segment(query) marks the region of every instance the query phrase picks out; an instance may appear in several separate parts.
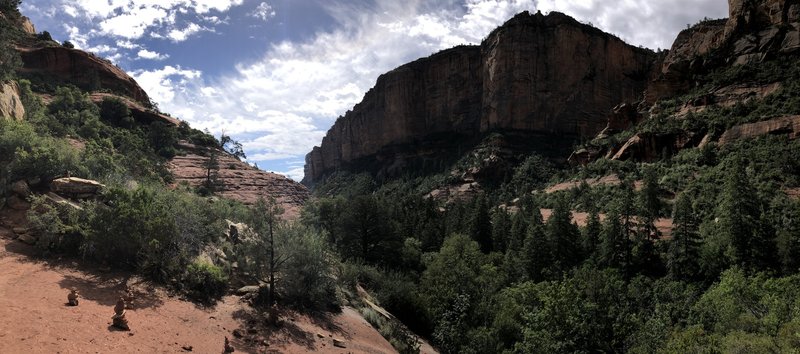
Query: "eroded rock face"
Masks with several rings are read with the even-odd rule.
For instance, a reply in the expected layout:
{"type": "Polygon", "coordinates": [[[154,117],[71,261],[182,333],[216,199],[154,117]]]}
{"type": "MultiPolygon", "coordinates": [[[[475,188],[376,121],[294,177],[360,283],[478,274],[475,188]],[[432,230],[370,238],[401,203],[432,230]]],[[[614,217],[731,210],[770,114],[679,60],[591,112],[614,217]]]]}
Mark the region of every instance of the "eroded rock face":
{"type": "Polygon", "coordinates": [[[661,72],[654,77],[647,90],[646,101],[651,104],[660,99],[672,96],[692,86],[692,75],[710,68],[728,65],[741,65],[761,61],[778,54],[795,53],[800,50],[800,0],[729,0],[729,19],[704,21],[680,33],[674,42],[662,65],[661,72]]]}
{"type": "Polygon", "coordinates": [[[84,87],[93,87],[107,89],[131,98],[142,104],[149,104],[149,98],[145,91],[125,72],[110,62],[94,55],[80,50],[61,47],[45,47],[43,48],[18,48],[24,65],[20,71],[24,73],[37,73],[54,76],[59,79],[84,87]]]}
{"type": "Polygon", "coordinates": [[[724,145],[741,139],[745,139],[770,134],[785,134],[791,139],[797,139],[800,135],[800,116],[786,116],[765,121],[734,126],[723,133],[719,140],[719,145],[724,145]]]}
{"type": "Polygon", "coordinates": [[[19,120],[23,119],[25,114],[25,110],[19,96],[19,88],[16,82],[0,83],[0,119],[4,118],[8,119],[19,120]]]}
{"type": "MultiPolygon", "coordinates": [[[[297,217],[302,206],[309,197],[309,192],[306,187],[281,175],[259,170],[227,154],[220,153],[218,158],[219,168],[218,177],[222,184],[218,195],[250,205],[255,203],[259,197],[269,198],[273,196],[285,211],[284,218],[291,219],[297,217]]],[[[169,167],[177,183],[184,182],[194,187],[199,186],[206,180],[206,171],[205,165],[208,158],[201,150],[189,144],[182,143],[181,147],[195,152],[182,156],[176,156],[169,162],[169,167]]]]}
{"type": "Polygon", "coordinates": [[[78,199],[89,199],[97,196],[105,186],[97,181],[73,177],[64,177],[53,180],[50,184],[50,190],[54,193],[61,196],[78,199]]]}
{"type": "Polygon", "coordinates": [[[457,151],[462,152],[474,145],[488,132],[505,131],[535,135],[538,139],[557,136],[562,140],[574,140],[581,136],[593,136],[605,127],[608,110],[621,102],[636,102],[646,86],[648,74],[655,59],[654,53],[627,45],[617,38],[559,13],[545,15],[523,12],[490,34],[480,46],[460,46],[402,66],[378,78],[377,83],[351,111],[339,118],[324,138],[320,147],[315,147],[306,157],[304,184],[313,184],[332,171],[353,167],[391,175],[391,170],[401,171],[411,165],[435,165],[446,152],[457,151]]]}

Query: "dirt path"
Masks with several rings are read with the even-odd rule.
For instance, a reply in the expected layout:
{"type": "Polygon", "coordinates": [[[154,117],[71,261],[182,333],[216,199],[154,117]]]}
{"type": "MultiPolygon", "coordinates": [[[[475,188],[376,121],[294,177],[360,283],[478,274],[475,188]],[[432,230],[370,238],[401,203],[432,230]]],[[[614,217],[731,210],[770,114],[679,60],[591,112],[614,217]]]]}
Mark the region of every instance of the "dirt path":
{"type": "Polygon", "coordinates": [[[0,230],[0,319],[0,353],[183,353],[191,351],[197,353],[222,353],[225,336],[229,337],[238,352],[253,353],[395,353],[390,344],[353,309],[345,308],[341,313],[322,318],[314,318],[286,311],[282,313],[284,320],[280,329],[270,329],[262,325],[261,315],[236,296],[227,296],[213,308],[204,308],[170,295],[167,291],[124,273],[106,272],[68,260],[50,259],[43,261],[32,256],[36,252],[32,247],[10,239],[7,230],[0,230]],[[128,289],[136,296],[132,309],[126,312],[132,331],[118,331],[110,327],[115,300],[128,289]],[[80,307],[66,307],[66,297],[70,288],[76,288],[81,295],[80,307]],[[344,340],[346,348],[333,347],[333,338],[344,340]]]}

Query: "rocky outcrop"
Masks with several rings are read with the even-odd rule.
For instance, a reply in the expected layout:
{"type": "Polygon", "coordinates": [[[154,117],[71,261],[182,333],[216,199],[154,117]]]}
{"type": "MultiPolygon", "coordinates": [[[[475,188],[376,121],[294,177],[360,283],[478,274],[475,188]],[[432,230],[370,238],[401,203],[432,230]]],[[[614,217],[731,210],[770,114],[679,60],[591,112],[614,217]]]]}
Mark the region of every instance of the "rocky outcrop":
{"type": "Polygon", "coordinates": [[[34,25],[28,17],[24,16],[22,16],[20,20],[20,27],[24,33],[31,35],[35,35],[36,34],[36,30],[34,25]]]}
{"type": "Polygon", "coordinates": [[[800,135],[800,116],[795,115],[777,118],[765,121],[739,125],[731,128],[724,132],[720,137],[718,143],[720,145],[724,145],[738,140],[751,138],[770,134],[773,135],[786,135],[791,139],[797,139],[800,135]]]}
{"type": "Polygon", "coordinates": [[[729,0],[729,19],[704,21],[680,33],[662,64],[661,71],[654,77],[647,89],[646,101],[651,104],[662,98],[673,96],[691,87],[694,74],[702,73],[712,68],[728,65],[740,65],[762,61],[775,55],[800,52],[800,0],[729,0]]]}
{"type": "Polygon", "coordinates": [[[56,46],[38,48],[18,48],[24,65],[20,72],[24,73],[41,75],[52,77],[56,82],[60,81],[67,82],[92,91],[101,89],[105,89],[133,99],[142,105],[149,105],[149,98],[145,91],[126,73],[109,61],[80,50],[56,46]]]}
{"type": "MultiPolygon", "coordinates": [[[[223,197],[238,201],[250,205],[254,204],[259,197],[269,198],[273,196],[285,211],[284,217],[292,219],[297,217],[302,206],[309,197],[310,193],[306,187],[282,175],[259,170],[225,153],[219,152],[218,159],[219,167],[218,178],[221,184],[218,194],[223,197]]],[[[205,180],[207,170],[205,166],[208,159],[204,150],[184,142],[178,145],[183,150],[190,151],[186,155],[174,157],[168,164],[177,184],[184,183],[194,187],[200,186],[205,180]]]]}
{"type": "Polygon", "coordinates": [[[142,123],[147,124],[154,121],[158,121],[170,124],[176,126],[180,124],[180,120],[151,109],[147,108],[139,102],[132,100],[128,98],[108,93],[93,93],[89,96],[93,102],[99,105],[104,99],[111,98],[115,98],[120,100],[127,105],[133,118],[142,123]]]}
{"type": "Polygon", "coordinates": [[[490,34],[480,46],[460,46],[402,66],[378,78],[376,84],[355,107],[337,120],[320,145],[307,155],[305,184],[313,184],[326,174],[339,169],[357,168],[390,175],[393,170],[401,171],[421,160],[434,165],[448,152],[463,151],[478,142],[485,133],[496,131],[514,131],[537,141],[555,137],[568,141],[584,136],[593,136],[605,127],[607,111],[621,102],[636,102],[644,89],[655,57],[653,52],[629,46],[615,37],[556,12],[546,15],[523,12],[490,34]]]}
{"type": "Polygon", "coordinates": [[[622,147],[615,151],[608,151],[612,160],[631,160],[645,162],[653,161],[666,156],[670,156],[678,151],[686,148],[698,146],[704,135],[699,135],[692,132],[679,132],[681,133],[665,134],[641,133],[635,135],[628,140],[622,147]]]}
{"type": "Polygon", "coordinates": [[[52,180],[49,187],[51,192],[64,197],[75,199],[89,199],[98,196],[105,186],[97,181],[73,177],[65,177],[52,180]]]}
{"type": "Polygon", "coordinates": [[[25,110],[19,95],[19,88],[16,82],[0,83],[0,119],[6,118],[7,119],[20,120],[24,118],[25,110]]]}

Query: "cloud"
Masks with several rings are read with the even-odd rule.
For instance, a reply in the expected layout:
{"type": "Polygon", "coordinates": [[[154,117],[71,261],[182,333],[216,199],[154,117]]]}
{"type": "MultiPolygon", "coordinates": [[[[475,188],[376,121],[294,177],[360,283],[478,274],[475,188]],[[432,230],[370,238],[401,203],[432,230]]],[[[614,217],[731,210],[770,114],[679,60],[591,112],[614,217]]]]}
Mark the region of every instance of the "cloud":
{"type": "Polygon", "coordinates": [[[160,103],[171,102],[176,96],[176,87],[181,86],[185,86],[192,80],[198,79],[202,76],[202,72],[195,70],[191,70],[183,69],[179,66],[175,67],[166,65],[163,69],[149,71],[139,70],[130,73],[133,77],[155,102],[160,103]]]}
{"type": "Polygon", "coordinates": [[[202,31],[213,31],[213,27],[209,28],[191,22],[191,20],[199,20],[211,26],[227,22],[216,15],[209,15],[213,12],[224,13],[236,6],[242,5],[243,0],[66,0],[59,0],[63,12],[74,18],[82,17],[98,24],[96,31],[92,32],[92,37],[99,37],[108,36],[130,40],[136,40],[148,34],[154,38],[168,38],[177,42],[186,40],[192,35],[202,31]]]}
{"type": "Polygon", "coordinates": [[[195,23],[190,23],[188,26],[181,30],[175,29],[172,30],[165,36],[175,42],[181,42],[186,40],[192,35],[197,33],[201,31],[213,31],[213,29],[206,28],[199,25],[195,23]]]}
{"type": "Polygon", "coordinates": [[[272,7],[267,2],[261,2],[251,15],[253,17],[266,21],[271,18],[276,16],[276,13],[272,7]]]}
{"type": "Polygon", "coordinates": [[[164,60],[170,57],[168,56],[170,55],[163,54],[145,49],[142,49],[137,52],[138,58],[152,60],[164,60]]]}
{"type": "Polygon", "coordinates": [[[587,22],[607,32],[617,35],[625,41],[634,45],[641,45],[652,49],[661,48],[670,48],[677,34],[688,25],[696,23],[704,16],[711,18],[723,18],[728,16],[728,2],[717,0],[681,0],[659,1],[635,1],[631,0],[615,1],[589,0],[538,0],[538,8],[544,12],[557,11],[565,13],[583,22],[587,22]]]}

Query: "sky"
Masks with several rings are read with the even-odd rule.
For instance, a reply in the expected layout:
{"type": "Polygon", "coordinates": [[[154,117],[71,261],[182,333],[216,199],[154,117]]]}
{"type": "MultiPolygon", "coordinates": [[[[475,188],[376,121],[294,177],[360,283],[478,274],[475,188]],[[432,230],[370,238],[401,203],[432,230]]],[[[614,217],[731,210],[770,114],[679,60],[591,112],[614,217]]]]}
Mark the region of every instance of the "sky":
{"type": "Polygon", "coordinates": [[[722,18],[727,16],[727,0],[337,0],[23,0],[20,10],[35,23],[37,31],[48,31],[57,41],[69,40],[78,48],[106,57],[129,73],[143,87],[162,110],[218,137],[224,132],[243,144],[249,162],[264,170],[280,173],[298,181],[302,179],[305,154],[318,145],[335,120],[358,103],[380,75],[405,63],[460,44],[478,44],[493,29],[521,11],[559,11],[613,34],[634,45],[656,49],[669,47],[679,31],[704,18],[722,18]]]}

